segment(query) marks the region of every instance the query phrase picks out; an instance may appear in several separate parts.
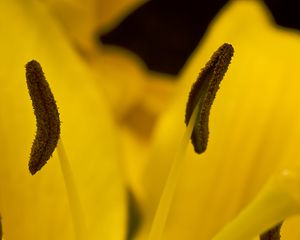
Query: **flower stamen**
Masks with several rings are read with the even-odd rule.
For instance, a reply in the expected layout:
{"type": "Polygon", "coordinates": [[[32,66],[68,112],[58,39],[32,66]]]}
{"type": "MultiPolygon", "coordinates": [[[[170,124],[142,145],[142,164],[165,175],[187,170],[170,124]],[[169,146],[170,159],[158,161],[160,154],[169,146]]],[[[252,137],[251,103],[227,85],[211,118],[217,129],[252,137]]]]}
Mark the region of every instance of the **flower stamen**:
{"type": "Polygon", "coordinates": [[[186,109],[185,120],[186,126],[189,122],[195,106],[199,105],[199,111],[192,135],[192,141],[194,148],[195,152],[199,154],[203,153],[207,147],[209,131],[208,128],[209,113],[217,91],[218,91],[220,83],[224,76],[227,70],[234,52],[233,46],[225,42],[212,56],[210,60],[202,70],[199,75],[196,81],[193,85],[191,90],[189,96],[186,109]]]}
{"type": "Polygon", "coordinates": [[[31,150],[30,158],[29,163],[29,169],[32,175],[33,175],[44,166],[51,156],[56,147],[60,134],[60,123],[59,114],[55,100],[48,83],[45,78],[42,69],[40,65],[37,61],[33,60],[26,64],[26,80],[34,111],[36,118],[37,131],[31,150]]]}
{"type": "Polygon", "coordinates": [[[32,175],[34,174],[44,166],[51,156],[56,147],[57,147],[58,156],[67,192],[74,228],[76,239],[79,240],[88,239],[82,208],[71,168],[60,137],[60,122],[58,109],[54,97],[46,80],[40,64],[37,61],[33,60],[26,64],[26,74],[27,84],[31,98],[35,116],[36,116],[37,128],[36,136],[32,146],[29,164],[29,169],[32,175]]]}
{"type": "Polygon", "coordinates": [[[187,147],[191,138],[196,152],[201,153],[205,151],[208,137],[208,118],[209,112],[220,83],[227,69],[233,54],[233,47],[229,44],[224,43],[215,53],[200,74],[196,82],[192,88],[187,105],[185,120],[187,127],[180,146],[176,154],[165,185],[152,225],[149,236],[149,240],[160,240],[162,237],[169,211],[180,175],[183,168],[184,160],[187,147]]]}

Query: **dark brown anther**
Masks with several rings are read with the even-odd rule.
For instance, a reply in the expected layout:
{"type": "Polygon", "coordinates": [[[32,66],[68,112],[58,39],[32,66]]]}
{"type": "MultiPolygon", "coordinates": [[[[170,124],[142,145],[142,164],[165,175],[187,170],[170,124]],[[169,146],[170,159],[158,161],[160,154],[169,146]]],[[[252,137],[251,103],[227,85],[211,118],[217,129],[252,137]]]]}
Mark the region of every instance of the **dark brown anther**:
{"type": "Polygon", "coordinates": [[[44,166],[51,156],[56,147],[58,141],[60,136],[60,123],[59,114],[55,100],[48,83],[45,78],[42,69],[40,65],[37,61],[33,60],[26,64],[26,74],[27,84],[32,103],[34,109],[34,113],[36,117],[36,122],[37,130],[36,134],[31,150],[30,158],[29,163],[29,169],[32,175],[33,175],[44,166]]]}
{"type": "Polygon", "coordinates": [[[260,235],[260,240],[280,240],[281,237],[280,232],[282,224],[283,223],[279,223],[279,224],[272,228],[266,232],[260,235]]]}
{"type": "Polygon", "coordinates": [[[198,113],[196,120],[191,139],[194,147],[195,152],[199,154],[203,153],[207,147],[209,131],[208,126],[209,115],[211,107],[220,83],[224,76],[227,70],[234,52],[232,45],[225,43],[213,54],[210,60],[202,70],[199,75],[197,80],[193,85],[191,90],[189,96],[186,109],[185,120],[186,125],[188,125],[193,112],[198,104],[199,108],[198,113]]]}

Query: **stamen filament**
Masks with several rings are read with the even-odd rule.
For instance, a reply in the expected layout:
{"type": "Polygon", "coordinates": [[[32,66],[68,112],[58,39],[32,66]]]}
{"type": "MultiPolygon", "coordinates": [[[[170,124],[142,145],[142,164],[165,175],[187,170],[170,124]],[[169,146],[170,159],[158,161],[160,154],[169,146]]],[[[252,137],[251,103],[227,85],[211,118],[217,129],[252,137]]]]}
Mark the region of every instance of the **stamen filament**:
{"type": "Polygon", "coordinates": [[[271,179],[257,196],[252,203],[251,203],[231,222],[224,227],[212,240],[238,240],[242,239],[244,240],[251,239],[264,232],[281,222],[289,216],[300,213],[300,171],[293,171],[285,170],[271,179]]]}
{"type": "Polygon", "coordinates": [[[78,193],[74,179],[73,174],[70,163],[69,162],[61,139],[60,139],[57,145],[57,151],[60,164],[65,184],[67,192],[73,223],[74,228],[75,236],[77,240],[86,240],[90,237],[88,237],[86,225],[83,212],[81,205],[80,199],[78,193]]]}
{"type": "Polygon", "coordinates": [[[170,207],[172,203],[173,198],[182,168],[184,161],[186,150],[190,140],[195,124],[199,109],[199,105],[197,105],[194,110],[191,117],[179,148],[176,154],[170,171],[159,203],[152,225],[149,236],[148,240],[158,240],[162,239],[163,232],[169,212],[170,207]]]}
{"type": "Polygon", "coordinates": [[[191,138],[196,153],[202,154],[206,150],[208,138],[208,120],[210,109],[211,107],[220,83],[223,78],[225,73],[227,70],[233,55],[233,47],[229,44],[225,43],[213,54],[210,60],[202,70],[197,80],[192,87],[187,104],[185,118],[185,122],[187,126],[182,142],[176,154],[170,171],[153,221],[149,236],[149,240],[160,240],[162,237],[166,222],[179,178],[183,166],[186,150],[191,138]]]}

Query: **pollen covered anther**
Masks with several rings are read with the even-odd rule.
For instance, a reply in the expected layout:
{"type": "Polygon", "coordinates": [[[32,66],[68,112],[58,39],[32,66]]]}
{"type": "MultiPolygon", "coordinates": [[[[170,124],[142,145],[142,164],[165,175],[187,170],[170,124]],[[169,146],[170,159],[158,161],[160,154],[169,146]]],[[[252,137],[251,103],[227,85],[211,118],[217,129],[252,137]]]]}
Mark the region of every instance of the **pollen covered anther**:
{"type": "Polygon", "coordinates": [[[277,225],[270,229],[266,232],[260,235],[260,240],[280,240],[281,236],[280,232],[282,224],[282,222],[278,224],[277,225]]]}
{"type": "Polygon", "coordinates": [[[206,150],[207,146],[209,132],[208,127],[208,122],[210,110],[217,91],[219,89],[219,85],[225,74],[227,70],[234,52],[233,46],[225,42],[212,56],[200,73],[190,92],[186,108],[185,121],[186,125],[188,125],[193,112],[198,105],[199,107],[198,114],[191,138],[195,151],[200,154],[206,150]]]}
{"type": "Polygon", "coordinates": [[[58,141],[60,136],[60,123],[59,114],[55,100],[48,83],[45,78],[42,69],[40,65],[37,61],[33,60],[26,64],[26,74],[27,84],[32,103],[34,109],[34,113],[36,117],[36,122],[37,130],[36,134],[31,150],[30,158],[29,163],[29,169],[32,175],[33,175],[44,166],[51,156],[56,147],[58,141]]]}

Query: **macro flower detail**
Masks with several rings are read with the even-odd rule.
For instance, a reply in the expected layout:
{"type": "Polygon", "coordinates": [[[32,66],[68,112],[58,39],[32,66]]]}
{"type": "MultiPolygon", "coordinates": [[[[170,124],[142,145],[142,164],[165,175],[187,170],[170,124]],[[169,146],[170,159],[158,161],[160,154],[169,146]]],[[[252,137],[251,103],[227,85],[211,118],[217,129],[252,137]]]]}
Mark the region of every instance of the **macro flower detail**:
{"type": "Polygon", "coordinates": [[[208,126],[208,121],[210,109],[216,94],[219,88],[219,85],[225,74],[227,70],[231,60],[234,51],[233,47],[229,44],[225,43],[213,54],[210,60],[202,70],[198,78],[192,87],[187,104],[185,118],[185,122],[187,126],[193,113],[196,107],[200,108],[196,111],[198,112],[193,132],[191,137],[195,152],[199,154],[205,151],[207,147],[208,137],[209,133],[208,126]]]}
{"type": "Polygon", "coordinates": [[[33,107],[36,118],[37,131],[32,147],[30,157],[29,165],[29,169],[32,175],[33,175],[44,166],[51,156],[56,147],[60,134],[60,123],[59,114],[54,97],[47,82],[41,67],[37,61],[33,60],[26,64],[26,74],[27,84],[33,107]]]}
{"type": "MultiPolygon", "coordinates": [[[[105,31],[115,25],[143,2],[134,0],[114,1],[4,0],[0,4],[0,32],[2,37],[0,47],[3,57],[0,77],[2,84],[0,91],[0,133],[1,150],[0,173],[0,213],[2,218],[3,240],[97,239],[114,240],[148,240],[151,227],[174,160],[179,160],[179,171],[175,172],[175,181],[171,181],[171,200],[161,207],[166,214],[160,215],[158,233],[163,240],[212,240],[252,240],[271,236],[271,228],[284,221],[281,228],[282,239],[300,240],[299,222],[300,204],[300,172],[294,170],[300,167],[299,138],[300,134],[299,89],[299,74],[296,70],[300,54],[299,33],[288,29],[278,28],[262,1],[230,1],[211,23],[198,47],[177,76],[172,76],[150,72],[139,58],[122,49],[95,44],[91,40],[93,29],[105,31]],[[40,61],[59,107],[59,118],[63,123],[57,147],[46,168],[33,178],[27,171],[27,158],[36,124],[24,79],[24,63],[33,58],[40,61]],[[211,108],[204,112],[209,113],[209,140],[207,150],[201,154],[196,154],[190,138],[196,121],[192,116],[187,127],[183,120],[190,89],[199,72],[216,49],[224,42],[234,45],[234,56],[211,108]],[[134,223],[134,217],[129,210],[128,192],[132,193],[134,208],[139,210],[139,224],[134,223]],[[127,235],[131,224],[134,229],[133,234],[127,235]],[[93,22],[87,32],[86,21],[93,22]]],[[[167,35],[170,45],[180,40],[167,35]]]]}

